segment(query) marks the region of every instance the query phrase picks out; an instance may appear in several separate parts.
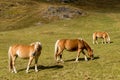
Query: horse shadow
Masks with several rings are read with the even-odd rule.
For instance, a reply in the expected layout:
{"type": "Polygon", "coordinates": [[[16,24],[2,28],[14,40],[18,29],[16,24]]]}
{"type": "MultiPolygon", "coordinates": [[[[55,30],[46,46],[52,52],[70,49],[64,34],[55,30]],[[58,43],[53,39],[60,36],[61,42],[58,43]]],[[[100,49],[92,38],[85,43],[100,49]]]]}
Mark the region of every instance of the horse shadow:
{"type": "Polygon", "coordinates": [[[115,43],[112,41],[110,41],[110,43],[115,43]]]}
{"type": "MultiPolygon", "coordinates": [[[[65,62],[69,62],[74,61],[77,59],[75,58],[73,59],[65,60],[65,62]]],[[[85,61],[85,59],[83,58],[79,58],[78,61],[85,61]]],[[[95,56],[93,60],[99,59],[101,57],[97,56],[96,57],[95,56]]],[[[92,59],[88,58],[87,57],[88,61],[92,59]]]]}
{"type": "MultiPolygon", "coordinates": [[[[42,70],[47,69],[59,69],[63,68],[63,65],[58,65],[46,66],[40,65],[39,64],[38,69],[42,70]]],[[[33,66],[33,68],[34,68],[34,67],[33,66]]]]}
{"type": "MultiPolygon", "coordinates": [[[[63,68],[63,65],[54,65],[48,66],[38,65],[37,67],[39,71],[49,69],[59,69],[63,68]]],[[[32,69],[35,69],[35,66],[33,66],[29,68],[29,73],[34,72],[30,70],[32,69]]],[[[19,69],[18,72],[21,71],[25,71],[27,69],[25,68],[21,69],[19,69]]]]}

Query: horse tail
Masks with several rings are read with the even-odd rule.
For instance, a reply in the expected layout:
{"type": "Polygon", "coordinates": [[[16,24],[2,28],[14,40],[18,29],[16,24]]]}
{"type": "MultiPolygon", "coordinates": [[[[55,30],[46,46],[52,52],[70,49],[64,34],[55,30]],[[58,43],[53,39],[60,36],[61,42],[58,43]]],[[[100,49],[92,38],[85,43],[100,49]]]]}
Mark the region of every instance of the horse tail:
{"type": "Polygon", "coordinates": [[[9,66],[9,71],[13,68],[12,63],[11,50],[12,47],[9,47],[8,54],[8,58],[9,58],[8,62],[9,66]]]}
{"type": "Polygon", "coordinates": [[[110,37],[108,33],[107,34],[107,42],[110,43],[110,37]]]}
{"type": "Polygon", "coordinates": [[[93,33],[93,45],[95,43],[96,37],[96,33],[93,33]]]}
{"type": "Polygon", "coordinates": [[[58,44],[59,40],[57,40],[55,44],[55,50],[54,55],[55,61],[57,59],[57,55],[56,57],[58,50],[58,44]]]}

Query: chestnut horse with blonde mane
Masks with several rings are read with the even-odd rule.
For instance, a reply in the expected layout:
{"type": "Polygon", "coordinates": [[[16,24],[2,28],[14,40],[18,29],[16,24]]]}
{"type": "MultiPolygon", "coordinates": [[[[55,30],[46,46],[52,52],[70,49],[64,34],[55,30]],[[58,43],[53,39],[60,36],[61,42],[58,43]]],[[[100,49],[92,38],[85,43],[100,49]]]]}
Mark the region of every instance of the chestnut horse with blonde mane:
{"type": "Polygon", "coordinates": [[[77,51],[77,56],[75,61],[78,62],[78,59],[80,55],[80,51],[81,52],[84,54],[86,62],[87,60],[88,62],[87,56],[84,51],[84,49],[87,50],[89,56],[92,60],[94,58],[93,54],[93,50],[91,48],[84,40],[80,39],[59,39],[61,40],[57,40],[55,44],[55,51],[54,56],[56,61],[58,62],[60,62],[58,61],[63,62],[62,57],[63,50],[66,49],[68,51],[77,51]]]}
{"type": "Polygon", "coordinates": [[[97,39],[100,38],[104,39],[103,40],[102,43],[106,43],[104,44],[109,43],[110,43],[110,38],[108,33],[106,32],[94,32],[93,35],[93,44],[97,43],[98,45],[98,43],[97,39]]]}
{"type": "Polygon", "coordinates": [[[29,67],[35,57],[35,71],[38,72],[37,65],[38,59],[41,53],[42,47],[41,43],[40,42],[36,42],[29,45],[26,45],[16,44],[9,47],[8,55],[9,59],[9,71],[13,70],[12,71],[12,72],[17,73],[15,66],[15,61],[17,57],[24,58],[22,59],[27,59],[28,57],[29,60],[26,71],[26,73],[28,73],[29,67]]]}

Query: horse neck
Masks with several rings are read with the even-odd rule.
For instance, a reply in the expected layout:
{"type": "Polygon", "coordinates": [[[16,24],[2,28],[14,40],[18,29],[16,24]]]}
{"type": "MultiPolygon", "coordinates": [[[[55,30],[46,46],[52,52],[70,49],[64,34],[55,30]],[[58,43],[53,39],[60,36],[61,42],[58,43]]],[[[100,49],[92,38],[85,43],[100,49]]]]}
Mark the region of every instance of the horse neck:
{"type": "Polygon", "coordinates": [[[92,50],[90,46],[84,41],[83,40],[85,48],[87,51],[91,51],[92,50]]]}

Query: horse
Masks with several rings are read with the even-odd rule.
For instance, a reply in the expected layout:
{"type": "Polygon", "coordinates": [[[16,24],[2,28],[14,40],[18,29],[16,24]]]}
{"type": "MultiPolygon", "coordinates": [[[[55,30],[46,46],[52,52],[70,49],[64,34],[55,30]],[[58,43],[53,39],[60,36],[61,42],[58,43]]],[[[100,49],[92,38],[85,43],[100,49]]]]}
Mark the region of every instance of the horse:
{"type": "Polygon", "coordinates": [[[39,42],[33,42],[35,43],[31,43],[30,45],[16,44],[9,47],[8,54],[9,62],[8,60],[9,64],[9,71],[11,71],[15,73],[17,73],[15,66],[15,61],[17,57],[19,57],[23,59],[29,59],[28,65],[27,66],[26,73],[28,73],[29,69],[29,67],[31,64],[34,58],[35,60],[35,71],[38,72],[37,65],[38,59],[41,53],[42,47],[41,43],[39,42]]]}
{"type": "Polygon", "coordinates": [[[100,38],[102,38],[103,39],[102,44],[106,43],[104,44],[109,43],[110,43],[110,37],[108,33],[106,32],[94,32],[93,35],[93,44],[97,43],[98,45],[98,43],[97,39],[100,38]]]}
{"type": "Polygon", "coordinates": [[[78,62],[78,58],[79,58],[81,51],[83,53],[86,61],[88,61],[87,56],[84,51],[84,49],[87,50],[88,54],[91,59],[94,59],[93,51],[90,46],[89,46],[87,42],[86,42],[82,39],[59,39],[61,40],[57,40],[55,44],[55,52],[54,53],[55,61],[60,62],[64,62],[62,59],[63,50],[66,50],[71,52],[76,51],[77,51],[77,56],[75,62],[78,62]]]}

